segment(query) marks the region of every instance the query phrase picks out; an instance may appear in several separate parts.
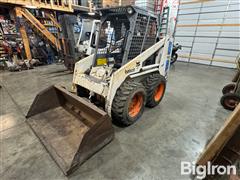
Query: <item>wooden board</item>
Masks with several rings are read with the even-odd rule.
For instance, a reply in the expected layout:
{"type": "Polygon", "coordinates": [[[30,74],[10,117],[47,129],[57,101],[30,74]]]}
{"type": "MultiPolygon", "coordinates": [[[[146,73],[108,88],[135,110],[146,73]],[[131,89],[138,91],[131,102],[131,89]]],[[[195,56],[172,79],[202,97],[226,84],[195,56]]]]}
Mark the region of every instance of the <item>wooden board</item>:
{"type": "Polygon", "coordinates": [[[30,7],[39,9],[43,8],[44,9],[49,9],[59,11],[69,12],[73,12],[72,5],[71,1],[65,1],[60,4],[55,2],[60,2],[58,1],[51,0],[43,2],[38,0],[33,0],[29,1],[23,0],[1,0],[0,4],[1,3],[12,4],[16,5],[20,5],[24,7],[30,7]]]}
{"type": "Polygon", "coordinates": [[[197,162],[197,165],[206,165],[208,161],[212,161],[222,150],[224,147],[235,133],[240,126],[240,103],[235,110],[230,116],[227,120],[224,125],[220,130],[210,142],[207,146],[202,154],[199,158],[197,162]]]}

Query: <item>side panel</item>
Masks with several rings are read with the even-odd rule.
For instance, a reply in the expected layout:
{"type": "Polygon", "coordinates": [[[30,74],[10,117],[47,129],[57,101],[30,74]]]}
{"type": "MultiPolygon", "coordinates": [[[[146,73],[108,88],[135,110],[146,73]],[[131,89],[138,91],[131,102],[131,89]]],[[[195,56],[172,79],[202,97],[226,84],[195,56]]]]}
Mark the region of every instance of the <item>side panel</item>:
{"type": "Polygon", "coordinates": [[[171,55],[172,53],[173,43],[173,39],[171,38],[170,37],[168,41],[165,41],[165,44],[163,49],[162,56],[160,58],[160,63],[159,68],[160,74],[166,77],[167,80],[168,73],[170,68],[171,55]]]}
{"type": "Polygon", "coordinates": [[[112,75],[109,87],[108,94],[106,101],[106,110],[108,113],[108,115],[111,115],[111,108],[113,100],[115,96],[117,90],[125,80],[125,79],[131,75],[138,73],[142,70],[144,61],[145,61],[152,55],[156,52],[160,50],[169,39],[167,38],[165,38],[163,39],[154,45],[132,60],[126,64],[112,75]]]}
{"type": "Polygon", "coordinates": [[[74,73],[73,78],[73,82],[76,82],[79,75],[82,74],[91,67],[92,63],[93,63],[93,59],[94,55],[90,55],[92,56],[89,56],[77,62],[75,65],[74,73]]]}

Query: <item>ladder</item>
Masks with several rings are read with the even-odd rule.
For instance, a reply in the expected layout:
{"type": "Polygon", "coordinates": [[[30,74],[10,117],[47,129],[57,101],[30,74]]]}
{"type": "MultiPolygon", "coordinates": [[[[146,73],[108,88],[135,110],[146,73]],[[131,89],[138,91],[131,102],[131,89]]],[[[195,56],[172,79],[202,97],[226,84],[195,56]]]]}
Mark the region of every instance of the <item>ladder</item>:
{"type": "Polygon", "coordinates": [[[159,14],[159,26],[158,33],[161,40],[162,38],[163,37],[167,35],[169,20],[169,18],[170,8],[168,7],[164,7],[161,14],[159,14]]]}

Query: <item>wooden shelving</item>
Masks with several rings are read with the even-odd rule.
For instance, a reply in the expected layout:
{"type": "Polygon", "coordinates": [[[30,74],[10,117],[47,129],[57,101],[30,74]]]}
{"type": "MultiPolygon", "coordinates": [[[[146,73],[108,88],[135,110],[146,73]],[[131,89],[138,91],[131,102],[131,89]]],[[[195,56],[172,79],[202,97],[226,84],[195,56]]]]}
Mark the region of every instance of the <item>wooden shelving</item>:
{"type": "Polygon", "coordinates": [[[6,57],[7,55],[3,47],[3,34],[1,30],[0,31],[0,58],[6,57]]]}
{"type": "Polygon", "coordinates": [[[59,27],[60,26],[56,25],[57,20],[55,18],[53,22],[53,19],[55,17],[52,17],[54,16],[44,11],[38,11],[38,14],[44,14],[44,17],[39,15],[36,16],[35,14],[37,13],[34,13],[34,15],[47,29],[47,30],[55,36],[57,37],[59,29],[59,27]]]}
{"type": "Polygon", "coordinates": [[[72,5],[72,1],[54,0],[46,0],[48,1],[42,0],[1,0],[1,3],[11,4],[20,5],[24,7],[29,8],[27,7],[41,9],[41,8],[45,9],[49,9],[58,11],[73,12],[72,5]]]}

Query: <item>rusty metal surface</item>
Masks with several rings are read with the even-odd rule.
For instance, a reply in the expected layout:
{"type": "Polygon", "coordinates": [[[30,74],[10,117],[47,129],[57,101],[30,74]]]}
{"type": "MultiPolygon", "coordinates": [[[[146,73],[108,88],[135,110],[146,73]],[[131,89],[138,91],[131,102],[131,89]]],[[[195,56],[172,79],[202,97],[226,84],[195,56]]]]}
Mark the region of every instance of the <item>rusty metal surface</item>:
{"type": "Polygon", "coordinates": [[[35,99],[27,115],[27,121],[30,126],[36,135],[38,137],[52,157],[61,169],[65,175],[70,174],[77,166],[81,164],[113,139],[114,135],[114,131],[112,126],[110,117],[103,111],[92,104],[77,96],[70,93],[63,88],[57,86],[53,86],[39,93],[35,99]]]}
{"type": "MultiPolygon", "coordinates": [[[[222,150],[216,155],[212,161],[212,164],[215,165],[219,165],[227,167],[227,166],[231,165],[235,165],[240,159],[240,145],[239,141],[240,137],[240,127],[239,127],[230,139],[224,146],[222,150]]],[[[221,176],[218,174],[214,174],[216,175],[208,175],[206,179],[209,180],[213,180],[220,179],[221,176]]]]}
{"type": "Polygon", "coordinates": [[[228,142],[224,147],[222,151],[217,155],[213,161],[213,164],[221,165],[225,165],[225,166],[229,165],[233,165],[238,160],[240,160],[240,142],[239,144],[240,136],[240,127],[239,127],[231,138],[228,142]]]}

